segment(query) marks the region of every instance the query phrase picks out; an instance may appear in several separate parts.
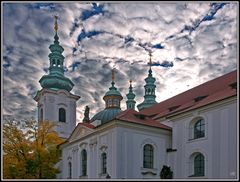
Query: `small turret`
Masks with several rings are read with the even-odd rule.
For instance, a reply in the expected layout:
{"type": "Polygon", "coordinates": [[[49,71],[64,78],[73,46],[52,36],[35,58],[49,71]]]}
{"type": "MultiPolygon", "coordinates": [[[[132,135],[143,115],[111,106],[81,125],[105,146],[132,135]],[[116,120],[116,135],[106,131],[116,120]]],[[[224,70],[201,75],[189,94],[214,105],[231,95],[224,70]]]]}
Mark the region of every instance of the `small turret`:
{"type": "Polygon", "coordinates": [[[129,93],[125,96],[127,96],[127,102],[126,100],[127,109],[132,108],[130,109],[135,109],[135,105],[136,101],[134,100],[135,96],[134,92],[133,94],[132,85],[132,80],[128,81],[130,82],[129,93]]]}
{"type": "Polygon", "coordinates": [[[139,111],[145,108],[147,108],[151,106],[156,103],[157,103],[155,99],[156,98],[155,91],[156,85],[154,84],[156,80],[152,75],[151,65],[152,65],[151,57],[151,53],[149,53],[150,57],[149,65],[150,65],[148,77],[144,79],[146,83],[144,87],[145,89],[144,101],[140,104],[137,106],[139,111]]]}

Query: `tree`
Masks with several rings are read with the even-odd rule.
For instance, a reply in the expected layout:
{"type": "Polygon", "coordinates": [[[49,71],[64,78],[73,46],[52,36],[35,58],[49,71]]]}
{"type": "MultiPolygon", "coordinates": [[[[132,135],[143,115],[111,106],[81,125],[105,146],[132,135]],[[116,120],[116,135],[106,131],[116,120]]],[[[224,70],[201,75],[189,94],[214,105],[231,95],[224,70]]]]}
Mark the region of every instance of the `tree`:
{"type": "Polygon", "coordinates": [[[171,167],[169,167],[165,165],[163,165],[163,167],[160,173],[160,178],[163,179],[172,179],[173,177],[173,173],[170,168],[171,167]]]}
{"type": "Polygon", "coordinates": [[[46,121],[42,121],[38,123],[33,120],[29,120],[24,123],[25,126],[23,130],[19,126],[19,122],[7,121],[3,124],[3,172],[4,178],[17,179],[32,179],[51,178],[55,178],[57,173],[60,172],[55,168],[55,164],[60,160],[60,156],[57,147],[57,145],[63,142],[63,141],[54,130],[55,124],[52,122],[46,121]]]}

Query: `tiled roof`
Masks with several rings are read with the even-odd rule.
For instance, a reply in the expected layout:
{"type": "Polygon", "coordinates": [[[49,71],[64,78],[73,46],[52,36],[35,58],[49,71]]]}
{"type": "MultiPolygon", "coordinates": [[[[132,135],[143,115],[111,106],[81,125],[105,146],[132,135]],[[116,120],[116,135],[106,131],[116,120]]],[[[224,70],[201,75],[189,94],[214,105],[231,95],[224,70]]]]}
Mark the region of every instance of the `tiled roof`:
{"type": "Polygon", "coordinates": [[[167,116],[174,113],[176,114],[184,112],[204,106],[236,95],[237,93],[236,87],[237,79],[237,72],[236,70],[217,78],[200,85],[184,92],[175,96],[171,98],[154,105],[153,106],[142,110],[140,113],[151,117],[154,119],[158,119],[158,118],[167,116]]]}
{"type": "Polygon", "coordinates": [[[96,127],[93,125],[89,123],[85,123],[81,122],[82,123],[78,123],[78,125],[82,125],[87,127],[91,129],[95,129],[96,127]]]}
{"type": "Polygon", "coordinates": [[[168,130],[171,130],[171,127],[165,125],[148,117],[145,115],[143,115],[136,111],[132,109],[128,109],[120,113],[116,116],[116,119],[127,122],[129,122],[144,125],[148,126],[155,127],[168,130]]]}

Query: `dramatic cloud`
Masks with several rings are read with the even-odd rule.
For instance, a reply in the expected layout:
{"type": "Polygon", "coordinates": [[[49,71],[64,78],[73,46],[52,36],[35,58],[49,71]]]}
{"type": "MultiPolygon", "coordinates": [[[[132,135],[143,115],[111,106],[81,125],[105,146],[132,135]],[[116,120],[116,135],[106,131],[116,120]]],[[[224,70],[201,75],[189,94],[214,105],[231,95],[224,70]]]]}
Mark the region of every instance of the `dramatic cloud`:
{"type": "Polygon", "coordinates": [[[90,107],[90,118],[105,107],[103,97],[111,85],[111,68],[116,68],[116,85],[124,98],[122,102],[122,110],[126,109],[126,94],[128,93],[129,79],[133,79],[133,84],[137,105],[143,101],[144,87],[144,78],[148,75],[149,63],[149,52],[152,52],[152,65],[153,75],[156,79],[156,100],[159,102],[207,81],[237,69],[237,3],[207,3],[203,2],[147,3],[136,3],[132,2],[120,3],[72,3],[3,3],[3,48],[2,52],[3,86],[3,117],[27,118],[36,116],[36,102],[32,99],[41,87],[38,81],[43,75],[48,73],[49,62],[48,58],[49,46],[53,41],[54,31],[54,14],[59,15],[59,40],[64,49],[64,58],[65,75],[75,83],[72,93],[80,95],[81,99],[77,103],[77,122],[82,121],[85,105],[90,107]]]}

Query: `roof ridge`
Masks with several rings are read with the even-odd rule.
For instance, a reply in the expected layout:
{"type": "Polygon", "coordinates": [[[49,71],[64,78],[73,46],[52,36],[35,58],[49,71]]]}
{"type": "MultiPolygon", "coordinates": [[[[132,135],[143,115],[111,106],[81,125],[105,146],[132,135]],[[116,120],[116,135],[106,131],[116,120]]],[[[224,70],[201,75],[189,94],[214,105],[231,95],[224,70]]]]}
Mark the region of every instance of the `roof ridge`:
{"type": "Polygon", "coordinates": [[[131,110],[134,111],[136,111],[130,108],[128,109],[126,109],[126,110],[119,113],[115,118],[118,119],[124,116],[130,112],[131,110]]]}

